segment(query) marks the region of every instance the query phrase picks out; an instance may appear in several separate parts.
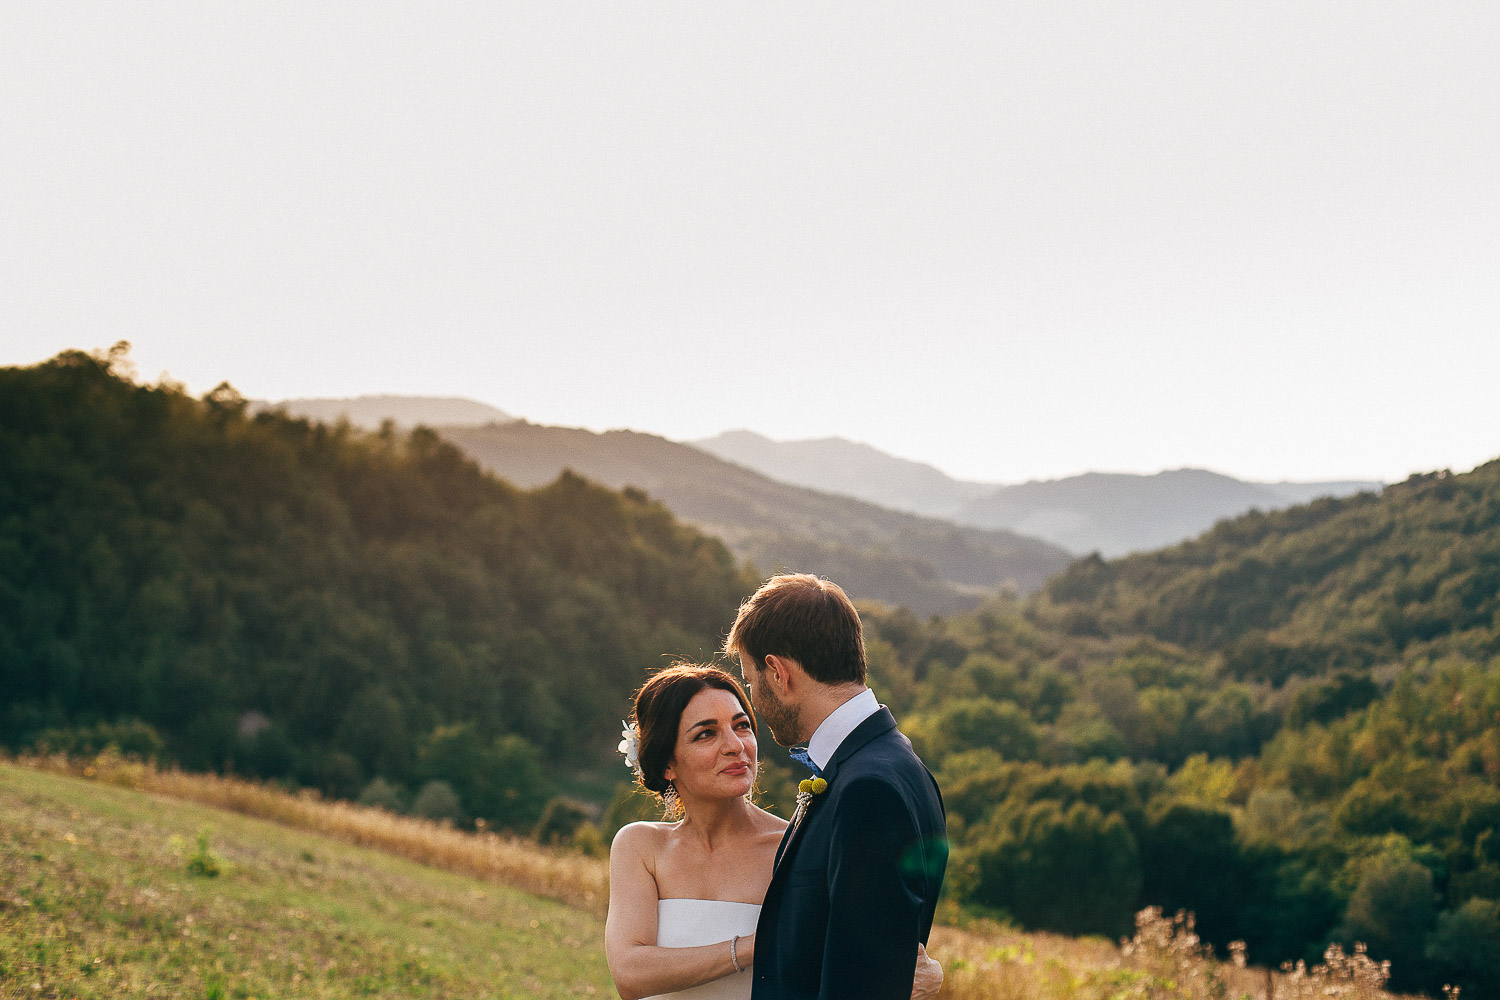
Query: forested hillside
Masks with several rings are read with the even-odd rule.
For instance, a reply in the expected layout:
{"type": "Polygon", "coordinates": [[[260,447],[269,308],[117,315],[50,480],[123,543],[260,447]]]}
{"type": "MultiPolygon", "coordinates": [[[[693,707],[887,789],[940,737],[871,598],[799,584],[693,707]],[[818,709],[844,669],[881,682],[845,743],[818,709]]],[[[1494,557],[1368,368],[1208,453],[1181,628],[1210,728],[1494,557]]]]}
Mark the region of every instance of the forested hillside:
{"type": "Polygon", "coordinates": [[[138,385],[111,370],[122,360],[69,352],[34,367],[0,369],[0,739],[14,749],[34,742],[74,750],[110,741],[195,767],[288,778],[351,797],[377,776],[395,790],[441,779],[462,801],[450,810],[529,830],[547,801],[550,773],[599,758],[631,691],[664,654],[711,655],[742,596],[752,587],[721,543],[683,525],[639,494],[618,494],[569,475],[530,493],[496,480],[431,432],[371,435],[268,413],[249,416],[243,399],[224,385],[200,401],[169,385],[138,385]]]}
{"type": "Polygon", "coordinates": [[[1279,681],[1289,674],[1316,672],[1332,664],[1363,668],[1404,656],[1454,652],[1477,658],[1500,654],[1500,460],[1496,460],[1465,475],[1436,472],[1388,487],[1381,495],[1361,494],[1266,514],[1250,513],[1176,547],[1113,561],[1083,560],[1049,583],[1037,607],[1038,619],[1070,631],[1105,634],[1146,634],[1206,651],[1222,652],[1232,673],[1279,681]]]}
{"type": "Polygon", "coordinates": [[[1436,993],[1444,983],[1460,983],[1477,997],[1500,993],[1500,571],[1500,461],[1465,475],[1433,474],[1365,495],[1228,521],[1197,541],[1128,559],[1080,561],[1025,604],[994,602],[973,615],[923,621],[903,612],[867,611],[875,683],[942,782],[955,844],[953,891],[971,905],[994,907],[1034,928],[1121,933],[1132,910],[1147,903],[1196,910],[1202,935],[1219,945],[1243,938],[1254,962],[1315,958],[1327,941],[1367,942],[1373,956],[1394,961],[1396,986],[1436,993]]]}

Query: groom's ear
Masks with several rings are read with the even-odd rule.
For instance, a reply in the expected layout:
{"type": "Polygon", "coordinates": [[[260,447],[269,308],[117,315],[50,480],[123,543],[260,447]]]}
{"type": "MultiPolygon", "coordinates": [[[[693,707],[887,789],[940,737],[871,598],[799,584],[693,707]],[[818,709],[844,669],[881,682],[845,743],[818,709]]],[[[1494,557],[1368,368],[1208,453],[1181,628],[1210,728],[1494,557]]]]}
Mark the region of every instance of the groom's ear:
{"type": "Polygon", "coordinates": [[[767,676],[775,685],[778,695],[785,696],[797,683],[796,672],[800,670],[800,665],[790,658],[768,653],[765,658],[767,676]]]}

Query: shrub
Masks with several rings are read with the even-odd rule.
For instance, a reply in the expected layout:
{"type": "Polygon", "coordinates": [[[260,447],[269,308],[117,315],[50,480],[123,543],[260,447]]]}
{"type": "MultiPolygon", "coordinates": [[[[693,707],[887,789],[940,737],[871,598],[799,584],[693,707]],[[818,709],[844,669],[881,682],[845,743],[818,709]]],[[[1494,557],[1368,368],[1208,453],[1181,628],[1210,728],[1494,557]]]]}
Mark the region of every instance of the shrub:
{"type": "Polygon", "coordinates": [[[1067,807],[1053,801],[1039,801],[1030,805],[1001,811],[960,860],[961,867],[973,866],[972,899],[982,905],[1004,909],[1025,925],[1069,934],[1116,933],[1129,924],[1131,908],[1141,887],[1142,875],[1136,841],[1123,819],[1080,802],[1067,807]]]}
{"type": "Polygon", "coordinates": [[[1376,957],[1390,960],[1395,968],[1397,989],[1415,988],[1423,982],[1424,955],[1421,943],[1435,924],[1436,904],[1432,871],[1414,860],[1383,855],[1369,860],[1349,901],[1338,937],[1346,941],[1364,942],[1376,957]]]}
{"type": "Polygon", "coordinates": [[[513,734],[487,741],[468,723],[437,727],[426,740],[420,755],[420,770],[426,779],[442,781],[457,793],[465,809],[474,816],[484,818],[494,826],[520,831],[530,831],[540,819],[542,811],[552,796],[553,786],[542,768],[540,754],[536,747],[521,736],[513,734]]]}
{"type": "Polygon", "coordinates": [[[450,821],[456,823],[462,822],[466,819],[459,796],[447,782],[439,780],[431,780],[424,784],[413,801],[411,807],[412,814],[435,821],[450,821]]]}
{"type": "Polygon", "coordinates": [[[1141,844],[1145,899],[1170,911],[1194,907],[1205,934],[1221,942],[1241,935],[1238,916],[1245,897],[1244,866],[1230,815],[1222,810],[1188,802],[1168,800],[1154,804],[1141,844]]]}
{"type": "Polygon", "coordinates": [[[359,805],[377,808],[393,813],[403,813],[406,809],[406,794],[402,789],[378,775],[365,785],[358,798],[359,805]]]}
{"type": "Polygon", "coordinates": [[[44,754],[61,753],[71,756],[92,756],[112,746],[125,756],[147,761],[161,756],[165,745],[163,739],[153,727],[137,719],[130,719],[115,723],[100,723],[96,725],[48,729],[36,739],[36,749],[44,754]]]}
{"type": "Polygon", "coordinates": [[[222,869],[220,860],[210,847],[209,832],[206,827],[200,829],[197,834],[194,849],[187,862],[186,870],[191,875],[210,878],[220,876],[222,869]]]}
{"type": "Polygon", "coordinates": [[[1476,897],[1457,909],[1443,913],[1438,919],[1436,930],[1428,937],[1425,952],[1435,978],[1461,987],[1461,994],[1474,997],[1500,997],[1500,902],[1476,897]]]}
{"type": "Polygon", "coordinates": [[[555,845],[571,843],[580,827],[588,820],[589,815],[585,808],[575,801],[559,797],[548,802],[536,827],[533,832],[533,839],[542,844],[555,845]]]}

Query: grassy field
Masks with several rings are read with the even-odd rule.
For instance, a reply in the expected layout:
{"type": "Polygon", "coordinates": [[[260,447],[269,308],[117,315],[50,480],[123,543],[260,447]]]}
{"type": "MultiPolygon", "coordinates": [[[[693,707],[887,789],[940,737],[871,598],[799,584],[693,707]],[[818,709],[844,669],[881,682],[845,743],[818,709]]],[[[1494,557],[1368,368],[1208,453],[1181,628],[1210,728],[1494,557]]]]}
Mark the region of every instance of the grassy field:
{"type": "MultiPolygon", "coordinates": [[[[163,771],[107,756],[88,763],[49,757],[0,768],[0,997],[178,997],[227,998],[396,996],[528,998],[614,994],[602,955],[602,917],[608,892],[603,860],[283,791],[231,778],[163,771]]],[[[1341,997],[1384,998],[1379,970],[1361,956],[1332,955],[1326,969],[1277,974],[1217,962],[1182,923],[1147,912],[1134,942],[1124,949],[1109,941],[1024,933],[984,922],[935,928],[929,950],[947,968],[943,996],[961,1000],[1089,1000],[1341,997]]]]}
{"type": "Polygon", "coordinates": [[[613,994],[602,954],[602,924],[597,914],[285,825],[131,790],[0,762],[0,997],[59,997],[331,998],[376,996],[520,998],[613,994]],[[208,853],[199,850],[199,831],[207,831],[208,853]],[[218,875],[190,872],[218,865],[218,875]]]}

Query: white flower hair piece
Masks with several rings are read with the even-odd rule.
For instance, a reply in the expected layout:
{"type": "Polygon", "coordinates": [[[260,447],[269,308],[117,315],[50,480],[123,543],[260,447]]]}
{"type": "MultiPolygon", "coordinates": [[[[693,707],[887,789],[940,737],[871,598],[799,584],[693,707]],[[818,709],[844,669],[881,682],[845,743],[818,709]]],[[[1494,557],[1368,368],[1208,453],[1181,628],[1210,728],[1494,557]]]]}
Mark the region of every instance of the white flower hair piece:
{"type": "Polygon", "coordinates": [[[638,778],[643,778],[643,770],[639,762],[640,740],[638,727],[622,719],[622,739],[617,748],[618,752],[624,755],[626,764],[636,773],[638,778]]]}

